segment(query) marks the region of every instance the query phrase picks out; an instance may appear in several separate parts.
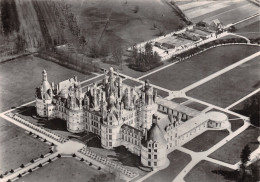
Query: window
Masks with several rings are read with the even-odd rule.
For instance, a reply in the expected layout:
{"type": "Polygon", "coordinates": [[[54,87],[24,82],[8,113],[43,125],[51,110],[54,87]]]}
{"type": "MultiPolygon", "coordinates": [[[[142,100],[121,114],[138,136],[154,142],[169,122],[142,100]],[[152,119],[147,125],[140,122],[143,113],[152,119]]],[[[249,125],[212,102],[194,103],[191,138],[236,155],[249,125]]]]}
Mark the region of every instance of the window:
{"type": "Polygon", "coordinates": [[[151,166],[151,162],[149,160],[148,162],[148,166],[151,166]]]}
{"type": "Polygon", "coordinates": [[[109,140],[112,140],[112,135],[109,135],[109,140]]]}
{"type": "Polygon", "coordinates": [[[109,146],[112,146],[112,142],[109,142],[109,146]]]}
{"type": "Polygon", "coordinates": [[[157,166],[157,162],[154,162],[154,166],[157,166]]]}
{"type": "Polygon", "coordinates": [[[151,154],[148,154],[148,159],[151,159],[151,154]]]}
{"type": "Polygon", "coordinates": [[[109,129],[109,133],[112,133],[112,129],[109,129]]]}
{"type": "Polygon", "coordinates": [[[157,149],[154,149],[154,152],[157,152],[157,149]]]}
{"type": "Polygon", "coordinates": [[[157,155],[154,155],[154,159],[157,159],[157,155]]]}
{"type": "Polygon", "coordinates": [[[151,149],[148,149],[148,152],[151,152],[151,149]]]}

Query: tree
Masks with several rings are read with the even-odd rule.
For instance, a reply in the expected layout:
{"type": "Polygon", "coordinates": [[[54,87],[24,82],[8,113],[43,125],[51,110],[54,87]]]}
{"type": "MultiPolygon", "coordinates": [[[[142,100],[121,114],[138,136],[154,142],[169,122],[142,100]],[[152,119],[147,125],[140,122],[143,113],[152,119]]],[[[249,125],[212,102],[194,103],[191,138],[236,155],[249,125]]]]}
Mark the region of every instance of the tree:
{"type": "Polygon", "coordinates": [[[133,11],[134,13],[138,13],[139,9],[139,6],[135,6],[133,11]]]}
{"type": "Polygon", "coordinates": [[[260,124],[259,123],[260,119],[259,121],[260,112],[259,107],[260,109],[259,101],[260,103],[260,95],[259,93],[252,96],[252,97],[245,102],[243,109],[242,114],[244,114],[248,116],[249,116],[251,124],[255,125],[255,126],[259,127],[260,124]]]}
{"type": "Polygon", "coordinates": [[[249,158],[251,151],[248,145],[246,145],[243,149],[240,156],[242,164],[246,164],[249,160],[249,158]]]}
{"type": "Polygon", "coordinates": [[[16,6],[14,0],[4,0],[0,2],[1,10],[0,8],[1,16],[1,20],[4,34],[7,35],[8,35],[15,31],[16,32],[18,32],[19,31],[20,23],[18,18],[18,14],[16,8],[16,6]]]}
{"type": "Polygon", "coordinates": [[[246,165],[249,160],[250,155],[251,151],[248,145],[246,145],[243,149],[240,156],[241,161],[240,168],[240,178],[243,179],[245,178],[246,172],[245,174],[246,166],[246,165]]]}

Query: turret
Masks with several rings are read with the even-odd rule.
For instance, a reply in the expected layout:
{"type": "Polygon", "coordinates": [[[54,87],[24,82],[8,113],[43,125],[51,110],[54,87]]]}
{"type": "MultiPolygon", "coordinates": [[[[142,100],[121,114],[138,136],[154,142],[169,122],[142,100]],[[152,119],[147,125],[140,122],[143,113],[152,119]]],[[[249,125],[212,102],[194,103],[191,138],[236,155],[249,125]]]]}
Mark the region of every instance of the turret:
{"type": "Polygon", "coordinates": [[[47,74],[46,70],[43,70],[42,75],[42,81],[47,81],[47,74]]]}

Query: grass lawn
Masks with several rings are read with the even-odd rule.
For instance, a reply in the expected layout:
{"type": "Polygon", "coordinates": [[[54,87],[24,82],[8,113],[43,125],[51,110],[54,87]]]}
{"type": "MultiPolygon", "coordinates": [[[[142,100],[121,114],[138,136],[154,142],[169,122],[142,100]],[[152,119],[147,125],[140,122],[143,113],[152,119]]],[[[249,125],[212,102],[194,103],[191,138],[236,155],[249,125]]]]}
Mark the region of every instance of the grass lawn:
{"type": "Polygon", "coordinates": [[[242,114],[244,108],[246,103],[251,99],[257,95],[259,95],[260,97],[260,92],[258,92],[253,95],[244,100],[231,108],[229,109],[235,112],[241,113],[242,114]]]}
{"type": "Polygon", "coordinates": [[[0,111],[8,110],[12,107],[16,107],[27,102],[31,101],[35,99],[35,88],[40,86],[42,78],[42,72],[45,68],[48,74],[48,78],[49,82],[53,82],[57,83],[66,79],[73,77],[73,75],[77,75],[79,80],[87,80],[85,79],[95,76],[93,75],[85,75],[70,69],[61,66],[55,63],[48,61],[46,61],[40,58],[31,56],[26,56],[28,57],[23,57],[16,60],[11,61],[0,64],[0,111]]]}
{"type": "Polygon", "coordinates": [[[22,164],[26,164],[30,162],[32,158],[33,159],[40,157],[41,154],[45,154],[49,152],[51,148],[51,147],[43,142],[28,135],[24,130],[5,120],[1,118],[0,119],[0,174],[2,174],[12,169],[16,169],[17,168],[22,164]]]}
{"type": "Polygon", "coordinates": [[[258,38],[259,36],[260,30],[259,26],[260,28],[260,23],[259,18],[258,16],[258,21],[256,21],[246,26],[239,29],[234,33],[236,33],[240,35],[245,36],[249,38],[258,38]]]}
{"type": "Polygon", "coordinates": [[[205,151],[209,149],[223,139],[230,134],[229,133],[227,130],[209,130],[207,131],[206,131],[200,135],[196,137],[187,143],[182,146],[184,147],[195,152],[201,152],[205,151]]]}
{"type": "Polygon", "coordinates": [[[132,87],[136,87],[135,86],[137,87],[142,85],[142,83],[135,81],[131,79],[126,79],[122,81],[124,82],[123,83],[132,87]]]}
{"type": "Polygon", "coordinates": [[[142,79],[143,80],[149,79],[151,83],[171,90],[179,90],[212,74],[238,61],[258,51],[259,47],[254,46],[240,45],[232,45],[226,46],[218,47],[211,49],[205,52],[192,57],[184,61],[171,66],[160,71],[150,75],[142,79]]]}
{"type": "Polygon", "coordinates": [[[84,163],[73,158],[61,158],[57,160],[33,172],[17,180],[19,182],[44,182],[48,181],[53,182],[59,182],[84,181],[88,181],[96,175],[98,175],[104,173],[92,167],[87,165],[84,163]]]}
{"type": "Polygon", "coordinates": [[[168,92],[161,90],[156,88],[157,92],[157,95],[163,97],[163,98],[169,96],[168,92]]]}
{"type": "Polygon", "coordinates": [[[143,181],[147,182],[167,182],[172,181],[191,160],[191,157],[187,154],[176,150],[172,152],[168,155],[170,162],[170,163],[168,167],[164,169],[157,172],[143,181]]]}
{"type": "Polygon", "coordinates": [[[260,71],[259,73],[260,67],[260,60],[259,62],[260,56],[253,59],[227,72],[209,81],[204,84],[199,86],[192,90],[187,93],[190,96],[221,107],[226,107],[247,95],[255,90],[260,87],[260,71]]]}
{"type": "Polygon", "coordinates": [[[208,106],[202,104],[197,102],[192,102],[184,105],[186,105],[186,106],[197,110],[200,111],[201,111],[207,108],[208,106]]]}
{"type": "Polygon", "coordinates": [[[209,157],[226,162],[232,164],[234,164],[240,161],[240,156],[241,152],[244,147],[244,146],[248,144],[252,152],[253,151],[259,146],[259,143],[257,142],[257,138],[259,135],[260,129],[256,127],[251,126],[238,135],[226,144],[211,154],[209,157]]]}
{"type": "Polygon", "coordinates": [[[188,99],[180,97],[178,98],[173,98],[171,101],[178,103],[182,103],[188,100],[188,99]]]}
{"type": "Polygon", "coordinates": [[[232,119],[228,121],[231,123],[231,130],[234,132],[235,131],[242,126],[243,126],[244,122],[243,120],[238,118],[239,119],[232,119]]]}
{"type": "Polygon", "coordinates": [[[191,170],[184,178],[185,181],[188,182],[193,182],[197,181],[202,182],[228,182],[235,181],[236,177],[236,172],[235,172],[231,169],[220,165],[203,160],[203,161],[200,162],[193,168],[191,170]]]}
{"type": "Polygon", "coordinates": [[[100,42],[104,42],[110,46],[111,46],[112,42],[116,42],[116,45],[122,45],[124,48],[156,37],[158,33],[158,29],[153,29],[153,24],[155,24],[163,29],[166,33],[171,32],[177,29],[179,25],[184,24],[180,17],[176,13],[168,4],[160,1],[147,0],[145,1],[130,0],[126,1],[118,0],[84,0],[77,3],[74,1],[68,0],[68,2],[72,2],[72,10],[78,18],[79,25],[84,36],[92,41],[102,40],[100,42]],[[110,21],[106,21],[109,17],[110,21]]]}

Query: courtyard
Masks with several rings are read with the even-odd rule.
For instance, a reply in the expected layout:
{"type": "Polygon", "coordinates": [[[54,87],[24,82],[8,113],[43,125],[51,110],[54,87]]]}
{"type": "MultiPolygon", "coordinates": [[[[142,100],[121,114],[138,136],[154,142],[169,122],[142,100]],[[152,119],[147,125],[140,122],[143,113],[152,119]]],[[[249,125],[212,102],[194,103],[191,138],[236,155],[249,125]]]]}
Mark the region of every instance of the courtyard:
{"type": "Polygon", "coordinates": [[[239,45],[231,45],[227,46],[223,46],[210,49],[200,54],[194,56],[188,59],[168,67],[146,77],[142,78],[142,80],[146,80],[146,79],[150,80],[150,83],[157,85],[170,90],[179,90],[192,84],[230,65],[250,55],[259,51],[259,47],[255,46],[239,45]],[[241,54],[237,54],[238,51],[241,54]]]}

